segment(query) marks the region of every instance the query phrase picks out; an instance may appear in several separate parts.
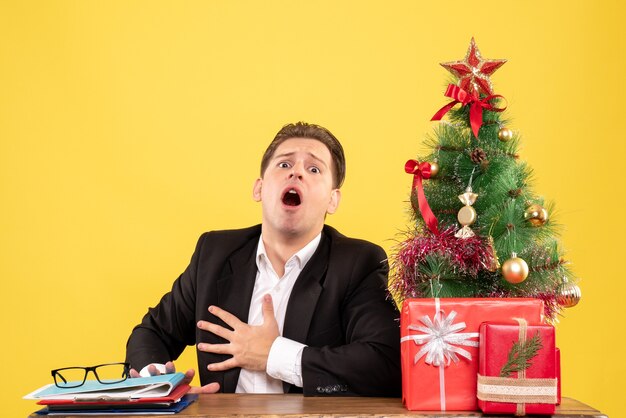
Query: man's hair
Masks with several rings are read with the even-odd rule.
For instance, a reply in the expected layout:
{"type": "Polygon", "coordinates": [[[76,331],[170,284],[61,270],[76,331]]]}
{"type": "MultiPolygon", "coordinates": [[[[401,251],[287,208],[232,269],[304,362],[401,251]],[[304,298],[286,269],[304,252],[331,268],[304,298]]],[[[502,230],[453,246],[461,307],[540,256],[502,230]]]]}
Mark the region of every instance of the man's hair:
{"type": "Polygon", "coordinates": [[[266,150],[262,158],[260,172],[262,177],[278,146],[286,140],[294,138],[302,138],[318,140],[324,144],[330,151],[333,164],[334,184],[334,188],[340,188],[345,178],[346,168],[345,156],[342,146],[338,140],[330,131],[323,127],[318,125],[301,122],[296,122],[298,123],[285,125],[277,134],[266,150]]]}

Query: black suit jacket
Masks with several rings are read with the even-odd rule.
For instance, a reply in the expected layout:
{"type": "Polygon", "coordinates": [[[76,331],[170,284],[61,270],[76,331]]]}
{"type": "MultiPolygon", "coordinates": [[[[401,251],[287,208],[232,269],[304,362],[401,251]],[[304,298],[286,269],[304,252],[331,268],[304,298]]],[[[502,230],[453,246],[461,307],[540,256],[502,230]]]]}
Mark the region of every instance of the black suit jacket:
{"type": "MultiPolygon", "coordinates": [[[[325,226],[319,246],[296,281],[288,303],[283,331],[284,337],[306,344],[302,357],[303,389],[285,383],[285,392],[302,392],[306,395],[333,395],[400,396],[401,390],[398,311],[386,291],[388,268],[385,250],[369,242],[345,237],[330,226],[325,226]]],[[[209,305],[216,305],[235,315],[243,322],[247,320],[257,269],[255,259],[261,227],[257,225],[248,229],[208,232],[201,236],[189,265],[156,307],[150,308],[140,324],[134,328],[127,344],[127,360],[137,371],[153,362],[161,363],[178,358],[186,346],[201,342],[222,343],[227,341],[195,327],[199,319],[227,325],[207,311],[209,305]]],[[[234,392],[237,385],[240,369],[236,368],[223,372],[211,372],[206,369],[207,364],[222,361],[230,356],[207,353],[197,351],[201,385],[219,381],[223,392],[234,392]]]]}

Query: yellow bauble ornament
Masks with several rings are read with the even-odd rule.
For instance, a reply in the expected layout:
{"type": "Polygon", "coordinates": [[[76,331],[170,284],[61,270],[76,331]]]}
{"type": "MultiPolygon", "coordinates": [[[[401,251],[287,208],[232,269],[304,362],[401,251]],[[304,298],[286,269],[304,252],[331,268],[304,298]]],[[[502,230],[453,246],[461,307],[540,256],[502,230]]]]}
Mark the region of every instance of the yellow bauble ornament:
{"type": "Polygon", "coordinates": [[[529,273],[529,269],[527,264],[524,260],[520,258],[514,253],[513,253],[511,258],[504,262],[501,269],[504,279],[508,282],[512,284],[517,284],[523,282],[527,277],[529,273]]]}
{"type": "Polygon", "coordinates": [[[513,132],[511,129],[507,128],[501,128],[498,132],[498,139],[503,142],[507,142],[511,140],[513,137],[513,132]]]}
{"type": "Polygon", "coordinates": [[[543,226],[547,222],[549,217],[548,212],[545,208],[538,204],[532,204],[525,210],[524,215],[524,219],[528,221],[532,226],[536,227],[543,226]]]}
{"type": "Polygon", "coordinates": [[[431,172],[430,173],[430,177],[436,177],[439,172],[439,164],[435,161],[436,162],[431,162],[430,165],[431,172]]]}
{"type": "Polygon", "coordinates": [[[475,235],[469,226],[475,222],[477,217],[476,211],[472,206],[475,202],[478,196],[478,194],[473,193],[471,187],[468,186],[465,193],[458,196],[461,202],[465,205],[459,211],[457,215],[458,222],[464,226],[455,233],[455,237],[463,239],[469,238],[475,235]]]}
{"type": "Polygon", "coordinates": [[[567,281],[569,280],[565,276],[562,282],[557,289],[557,293],[556,298],[558,304],[563,307],[568,308],[572,307],[577,305],[581,298],[581,291],[579,287],[575,284],[567,281]]]}
{"type": "Polygon", "coordinates": [[[477,214],[474,208],[468,205],[461,208],[458,213],[457,218],[460,224],[464,226],[468,226],[473,224],[477,218],[477,214]]]}

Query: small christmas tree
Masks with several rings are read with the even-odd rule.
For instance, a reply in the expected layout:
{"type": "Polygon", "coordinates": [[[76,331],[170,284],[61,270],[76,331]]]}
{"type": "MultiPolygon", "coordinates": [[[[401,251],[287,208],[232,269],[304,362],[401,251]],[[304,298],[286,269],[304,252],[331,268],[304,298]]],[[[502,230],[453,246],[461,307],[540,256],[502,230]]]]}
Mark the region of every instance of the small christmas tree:
{"type": "Polygon", "coordinates": [[[580,298],[580,289],[573,283],[567,281],[571,274],[559,249],[555,223],[550,215],[553,208],[534,193],[531,187],[531,168],[520,160],[518,155],[519,135],[507,128],[507,121],[502,118],[505,99],[493,92],[490,76],[507,61],[483,59],[473,38],[464,60],[440,64],[455,76],[457,83],[449,85],[445,95],[453,100],[436,113],[432,120],[441,120],[446,113],[450,120],[440,122],[426,144],[431,151],[429,155],[406,162],[405,171],[414,176],[411,197],[415,227],[397,247],[391,261],[392,274],[391,291],[398,301],[412,297],[530,297],[543,299],[547,317],[554,321],[561,308],[574,306],[580,298]]]}

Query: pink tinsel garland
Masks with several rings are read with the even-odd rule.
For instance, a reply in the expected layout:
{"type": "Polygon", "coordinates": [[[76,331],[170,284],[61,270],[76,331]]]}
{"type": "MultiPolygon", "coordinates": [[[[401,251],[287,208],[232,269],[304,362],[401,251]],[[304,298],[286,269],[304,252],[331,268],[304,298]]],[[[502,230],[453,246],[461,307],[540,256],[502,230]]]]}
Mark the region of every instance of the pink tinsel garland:
{"type": "Polygon", "coordinates": [[[460,239],[454,236],[456,231],[455,227],[449,227],[437,235],[427,232],[423,235],[411,237],[400,244],[396,257],[392,262],[392,266],[395,276],[391,286],[391,291],[403,297],[420,297],[417,285],[422,282],[418,276],[418,266],[423,263],[428,255],[439,254],[449,259],[451,265],[459,274],[459,278],[467,275],[475,277],[479,271],[484,270],[493,264],[494,260],[493,250],[486,239],[476,236],[465,239],[460,239]]]}

